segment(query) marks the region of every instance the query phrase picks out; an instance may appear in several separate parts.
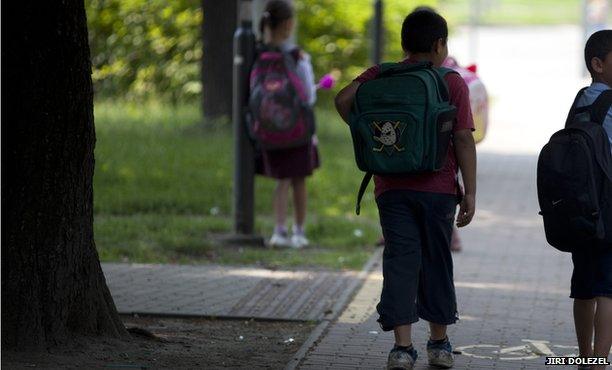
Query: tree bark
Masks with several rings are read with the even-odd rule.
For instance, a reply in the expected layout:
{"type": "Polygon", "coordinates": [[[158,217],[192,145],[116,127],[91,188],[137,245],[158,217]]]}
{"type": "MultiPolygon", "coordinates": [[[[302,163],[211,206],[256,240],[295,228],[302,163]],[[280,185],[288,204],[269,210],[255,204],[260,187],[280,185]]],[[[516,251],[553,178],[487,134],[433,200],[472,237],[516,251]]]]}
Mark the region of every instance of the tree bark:
{"type": "Polygon", "coordinates": [[[233,57],[233,37],[237,24],[237,0],[202,0],[203,21],[202,26],[203,54],[201,67],[202,85],[202,107],[205,119],[216,119],[222,117],[230,118],[232,113],[232,79],[233,57]]]}
{"type": "Polygon", "coordinates": [[[124,337],[127,333],[119,318],[102,272],[93,237],[93,181],[95,135],[93,117],[93,94],[85,9],[82,1],[66,0],[43,1],[23,0],[3,3],[2,22],[2,74],[3,78],[2,117],[2,345],[13,348],[36,347],[67,342],[76,334],[124,337]]]}

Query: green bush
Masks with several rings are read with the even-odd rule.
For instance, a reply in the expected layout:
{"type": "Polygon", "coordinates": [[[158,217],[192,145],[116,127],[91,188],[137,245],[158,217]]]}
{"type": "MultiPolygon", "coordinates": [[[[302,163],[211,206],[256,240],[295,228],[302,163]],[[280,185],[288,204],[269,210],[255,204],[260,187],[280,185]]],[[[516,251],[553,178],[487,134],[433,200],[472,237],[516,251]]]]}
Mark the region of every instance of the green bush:
{"type": "Polygon", "coordinates": [[[86,4],[93,71],[93,79],[97,97],[136,100],[156,98],[172,102],[193,100],[199,97],[201,86],[199,74],[199,64],[202,54],[200,31],[202,16],[199,0],[87,0],[86,4]]]}

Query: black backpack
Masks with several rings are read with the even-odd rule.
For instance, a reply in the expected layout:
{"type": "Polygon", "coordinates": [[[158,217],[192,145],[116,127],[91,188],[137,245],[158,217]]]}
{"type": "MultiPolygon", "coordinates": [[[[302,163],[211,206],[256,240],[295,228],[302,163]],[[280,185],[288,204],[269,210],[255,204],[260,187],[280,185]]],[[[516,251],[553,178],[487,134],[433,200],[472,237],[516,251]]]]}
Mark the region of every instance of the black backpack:
{"type": "Polygon", "coordinates": [[[543,148],[539,156],[537,168],[537,186],[539,203],[547,240],[550,245],[564,252],[572,252],[582,248],[585,244],[612,247],[612,156],[608,137],[602,125],[612,104],[612,90],[605,90],[591,105],[577,108],[576,104],[586,88],[583,88],[577,95],[567,117],[565,128],[555,133],[543,148]]]}

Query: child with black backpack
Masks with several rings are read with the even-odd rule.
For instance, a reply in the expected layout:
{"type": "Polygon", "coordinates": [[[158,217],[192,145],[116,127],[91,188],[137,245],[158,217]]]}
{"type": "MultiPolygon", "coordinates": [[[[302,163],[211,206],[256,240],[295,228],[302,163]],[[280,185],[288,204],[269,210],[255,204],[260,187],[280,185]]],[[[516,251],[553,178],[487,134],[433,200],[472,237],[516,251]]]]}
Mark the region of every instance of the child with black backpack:
{"type": "Polygon", "coordinates": [[[383,331],[395,331],[395,345],[388,357],[387,369],[412,369],[418,355],[412,344],[411,325],[421,318],[430,323],[430,340],[426,343],[429,365],[446,368],[453,367],[452,347],[446,333],[447,326],[456,322],[457,312],[450,244],[459,193],[456,170],[461,169],[465,190],[456,222],[459,227],[469,225],[475,212],[476,172],[476,157],[468,87],[458,73],[440,67],[448,53],[447,44],[448,30],[445,18],[429,10],[417,10],[408,15],[403,22],[401,34],[402,48],[409,57],[400,63],[384,63],[370,68],[339,92],[336,98],[336,108],[343,119],[350,125],[358,167],[367,173],[360,190],[359,201],[372,174],[375,181],[375,192],[385,244],[383,256],[383,289],[377,309],[383,331]]]}
{"type": "MultiPolygon", "coordinates": [[[[565,128],[554,134],[547,145],[542,149],[538,163],[538,194],[547,240],[553,246],[562,251],[571,252],[574,268],[571,280],[571,296],[574,300],[573,312],[580,357],[608,357],[612,343],[612,29],[595,32],[588,40],[585,47],[585,62],[593,80],[592,84],[578,93],[568,115],[565,128]]],[[[578,369],[604,369],[605,365],[583,365],[578,369]]]]}
{"type": "Polygon", "coordinates": [[[258,53],[251,75],[250,109],[252,117],[250,124],[251,133],[256,140],[261,151],[260,162],[257,167],[258,173],[276,179],[277,183],[273,198],[273,205],[275,216],[275,228],[268,245],[275,247],[285,247],[302,248],[309,244],[304,229],[307,196],[305,178],[311,175],[315,169],[319,167],[319,157],[316,138],[314,134],[314,117],[312,107],[316,99],[316,87],[309,55],[298,48],[289,41],[294,25],[294,10],[290,4],[282,0],[272,0],[267,3],[260,23],[260,30],[264,41],[258,48],[258,53]],[[288,204],[288,196],[289,188],[293,188],[293,196],[295,217],[291,239],[285,224],[288,204]]]}

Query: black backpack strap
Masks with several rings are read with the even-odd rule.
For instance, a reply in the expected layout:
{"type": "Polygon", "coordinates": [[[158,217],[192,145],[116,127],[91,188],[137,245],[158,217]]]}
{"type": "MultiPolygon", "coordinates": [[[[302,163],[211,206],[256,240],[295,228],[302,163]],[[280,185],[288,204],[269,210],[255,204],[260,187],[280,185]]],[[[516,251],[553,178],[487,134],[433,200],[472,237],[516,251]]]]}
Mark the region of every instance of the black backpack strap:
{"type": "Polygon", "coordinates": [[[588,110],[590,106],[581,107],[576,109],[576,105],[578,101],[582,96],[584,92],[588,87],[582,87],[584,88],[580,89],[575,98],[571,106],[566,119],[565,126],[567,128],[569,124],[573,121],[574,116],[577,114],[582,113],[588,110]]]}
{"type": "Polygon", "coordinates": [[[296,71],[298,62],[295,58],[292,52],[282,52],[285,65],[289,71],[296,71]]]}
{"type": "Polygon", "coordinates": [[[445,76],[450,73],[454,73],[460,76],[458,72],[450,68],[441,67],[435,69],[435,75],[438,85],[440,89],[441,98],[445,101],[450,101],[450,91],[445,79],[445,76]]]}
{"type": "Polygon", "coordinates": [[[602,125],[606,117],[608,112],[612,106],[612,89],[609,89],[602,92],[598,97],[590,106],[590,120],[601,125],[602,125]]]}
{"type": "Polygon", "coordinates": [[[361,183],[358,193],[356,207],[356,214],[359,215],[360,213],[360,205],[361,201],[369,183],[370,182],[373,175],[372,173],[368,172],[364,175],[364,177],[361,183]]]}
{"type": "Polygon", "coordinates": [[[288,53],[294,58],[296,65],[302,58],[302,52],[300,48],[299,47],[297,47],[293,49],[288,53]]]}

